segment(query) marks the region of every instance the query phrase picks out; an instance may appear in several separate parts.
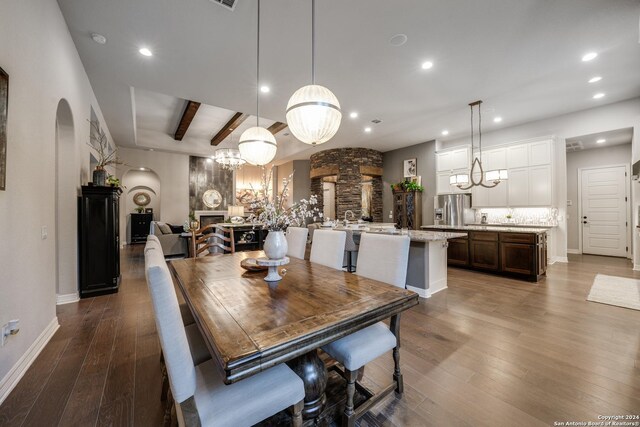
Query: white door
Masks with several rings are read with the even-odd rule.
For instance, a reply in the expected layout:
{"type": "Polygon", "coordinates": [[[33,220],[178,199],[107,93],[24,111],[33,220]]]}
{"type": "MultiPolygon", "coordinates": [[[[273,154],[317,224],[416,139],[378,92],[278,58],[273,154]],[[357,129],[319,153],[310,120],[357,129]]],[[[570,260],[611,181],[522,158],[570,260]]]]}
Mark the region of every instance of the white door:
{"type": "Polygon", "coordinates": [[[611,256],[627,257],[627,222],[626,187],[625,166],[581,170],[581,181],[582,217],[580,219],[582,225],[583,247],[583,253],[611,256]]]}

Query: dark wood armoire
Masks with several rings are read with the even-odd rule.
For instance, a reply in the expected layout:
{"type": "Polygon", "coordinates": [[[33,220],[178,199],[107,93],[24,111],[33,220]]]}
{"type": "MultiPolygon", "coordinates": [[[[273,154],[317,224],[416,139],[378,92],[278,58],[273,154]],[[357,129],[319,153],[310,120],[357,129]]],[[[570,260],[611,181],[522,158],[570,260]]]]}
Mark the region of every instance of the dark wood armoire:
{"type": "Polygon", "coordinates": [[[419,230],[422,224],[422,193],[417,191],[393,191],[393,198],[394,204],[393,208],[394,222],[396,224],[396,228],[406,228],[412,230],[419,230]]]}
{"type": "Polygon", "coordinates": [[[130,213],[130,221],[131,243],[146,243],[147,238],[150,232],[150,228],[153,218],[153,214],[149,213],[130,213]]]}
{"type": "Polygon", "coordinates": [[[120,280],[119,201],[121,189],[117,187],[83,186],[79,204],[78,221],[80,286],[79,293],[82,298],[118,292],[120,280]]]}

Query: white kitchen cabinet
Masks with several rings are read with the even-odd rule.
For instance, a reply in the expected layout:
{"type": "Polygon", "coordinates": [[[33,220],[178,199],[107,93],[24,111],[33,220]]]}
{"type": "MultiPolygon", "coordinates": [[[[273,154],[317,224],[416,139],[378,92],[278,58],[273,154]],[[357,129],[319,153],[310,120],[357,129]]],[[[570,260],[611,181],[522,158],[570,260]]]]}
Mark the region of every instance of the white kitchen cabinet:
{"type": "Polygon", "coordinates": [[[450,177],[452,173],[454,174],[459,173],[461,174],[468,173],[468,169],[464,169],[464,170],[441,172],[437,174],[436,187],[437,194],[467,193],[472,190],[461,190],[456,186],[450,185],[450,177]]]}
{"type": "Polygon", "coordinates": [[[469,149],[465,147],[447,151],[444,151],[436,153],[436,168],[437,172],[450,172],[453,170],[469,169],[470,165],[469,156],[469,149]]]}
{"type": "MultiPolygon", "coordinates": [[[[475,208],[489,207],[489,190],[481,186],[477,186],[472,188],[471,193],[472,191],[472,207],[475,208]]],[[[473,175],[476,180],[479,179],[479,171],[473,175]]]]}
{"type": "Polygon", "coordinates": [[[436,153],[436,168],[437,172],[449,172],[452,168],[452,154],[451,150],[446,152],[440,152],[436,153]]]}
{"type": "Polygon", "coordinates": [[[550,140],[546,140],[528,144],[529,152],[529,160],[528,165],[531,166],[547,165],[551,164],[552,152],[552,144],[550,140]]]}
{"type": "Polygon", "coordinates": [[[508,206],[508,181],[504,181],[499,184],[494,188],[486,189],[488,196],[489,207],[494,207],[499,208],[508,206]]]}
{"type": "Polygon", "coordinates": [[[485,172],[498,169],[507,169],[507,152],[506,148],[499,148],[497,149],[483,151],[482,156],[483,168],[485,172]]]}
{"type": "Polygon", "coordinates": [[[507,165],[508,169],[525,167],[529,166],[529,149],[527,144],[521,144],[507,147],[507,165]]]}
{"type": "Polygon", "coordinates": [[[463,148],[459,149],[451,151],[451,169],[457,170],[458,169],[469,169],[470,167],[469,152],[469,148],[463,148]]]}
{"type": "Polygon", "coordinates": [[[543,166],[529,167],[529,199],[528,206],[552,206],[552,200],[553,189],[552,184],[552,173],[550,165],[545,165],[543,166]]]}
{"type": "Polygon", "coordinates": [[[509,174],[508,181],[508,203],[510,207],[519,207],[528,206],[529,202],[529,168],[509,169],[508,174],[509,174]]]}

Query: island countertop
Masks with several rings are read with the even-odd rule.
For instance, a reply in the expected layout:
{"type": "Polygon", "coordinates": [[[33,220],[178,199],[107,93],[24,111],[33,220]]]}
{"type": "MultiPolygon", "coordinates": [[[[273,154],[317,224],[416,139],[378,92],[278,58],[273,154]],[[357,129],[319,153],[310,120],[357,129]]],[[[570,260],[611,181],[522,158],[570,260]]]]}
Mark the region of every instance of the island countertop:
{"type": "MultiPolygon", "coordinates": [[[[460,232],[444,232],[415,230],[410,230],[406,232],[412,242],[421,242],[442,241],[454,238],[466,237],[468,233],[460,232]]],[[[355,234],[364,233],[384,234],[391,235],[402,235],[401,231],[393,228],[359,227],[349,227],[339,226],[331,229],[338,231],[351,231],[355,234]]]]}
{"type": "Polygon", "coordinates": [[[427,229],[456,230],[465,231],[492,231],[501,232],[524,233],[545,233],[550,230],[545,227],[514,227],[490,225],[465,225],[461,226],[441,225],[427,225],[420,228],[427,229]]]}

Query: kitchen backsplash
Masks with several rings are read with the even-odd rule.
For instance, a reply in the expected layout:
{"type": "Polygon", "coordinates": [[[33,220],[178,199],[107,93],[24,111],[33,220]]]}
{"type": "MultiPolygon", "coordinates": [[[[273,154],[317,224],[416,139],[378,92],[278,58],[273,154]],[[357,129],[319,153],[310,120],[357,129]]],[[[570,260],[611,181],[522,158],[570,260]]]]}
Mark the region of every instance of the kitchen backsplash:
{"type": "Polygon", "coordinates": [[[557,208],[514,208],[510,209],[504,208],[486,208],[484,209],[477,209],[475,213],[475,223],[481,223],[482,215],[487,214],[487,223],[492,224],[510,224],[539,225],[558,226],[558,212],[557,208]]]}

